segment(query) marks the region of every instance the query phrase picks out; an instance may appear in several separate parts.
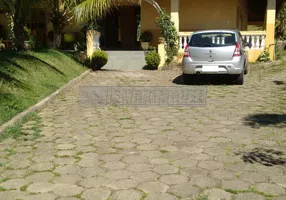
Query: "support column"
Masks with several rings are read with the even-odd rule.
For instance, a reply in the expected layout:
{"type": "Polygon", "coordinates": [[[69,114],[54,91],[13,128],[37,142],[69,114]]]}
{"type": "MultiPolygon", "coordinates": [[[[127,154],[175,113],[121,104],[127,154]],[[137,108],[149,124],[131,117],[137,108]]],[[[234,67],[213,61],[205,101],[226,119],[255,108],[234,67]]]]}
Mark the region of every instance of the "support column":
{"type": "Polygon", "coordinates": [[[158,47],[158,53],[160,56],[160,63],[158,67],[159,71],[160,70],[164,67],[166,58],[165,54],[166,55],[165,45],[164,42],[159,42],[158,47]]]}
{"type": "Polygon", "coordinates": [[[179,32],[179,1],[181,0],[170,0],[171,2],[171,18],[172,20],[175,24],[175,26],[178,32],[179,32]]]}
{"type": "Polygon", "coordinates": [[[275,42],[275,28],[276,10],[276,0],[268,0],[267,4],[266,19],[266,39],[265,44],[270,54],[270,59],[273,60],[274,60],[274,56],[275,48],[274,44],[275,42]]]}

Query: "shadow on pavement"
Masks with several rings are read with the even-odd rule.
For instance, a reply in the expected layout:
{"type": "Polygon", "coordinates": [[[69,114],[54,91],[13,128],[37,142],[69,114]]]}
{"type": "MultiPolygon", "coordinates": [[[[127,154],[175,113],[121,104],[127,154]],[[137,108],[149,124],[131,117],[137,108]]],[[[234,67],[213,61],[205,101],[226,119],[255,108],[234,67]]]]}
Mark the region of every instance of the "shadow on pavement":
{"type": "Polygon", "coordinates": [[[198,75],[191,83],[187,84],[184,83],[183,80],[183,75],[178,75],[172,82],[175,84],[182,85],[233,85],[234,81],[232,77],[225,76],[221,75],[215,76],[217,75],[198,75]]]}
{"type": "Polygon", "coordinates": [[[268,126],[274,126],[278,128],[282,128],[286,127],[286,114],[253,114],[255,115],[250,115],[244,118],[244,121],[245,125],[252,126],[250,127],[256,128],[268,126]]]}
{"type": "Polygon", "coordinates": [[[254,164],[256,163],[261,164],[265,166],[270,166],[285,165],[286,163],[286,159],[284,155],[284,152],[271,149],[257,148],[254,149],[248,152],[237,152],[233,153],[236,155],[240,155],[242,156],[242,160],[246,163],[254,164]]]}
{"type": "Polygon", "coordinates": [[[286,82],[282,81],[274,80],[276,81],[272,81],[277,85],[286,85],[286,82]]]}

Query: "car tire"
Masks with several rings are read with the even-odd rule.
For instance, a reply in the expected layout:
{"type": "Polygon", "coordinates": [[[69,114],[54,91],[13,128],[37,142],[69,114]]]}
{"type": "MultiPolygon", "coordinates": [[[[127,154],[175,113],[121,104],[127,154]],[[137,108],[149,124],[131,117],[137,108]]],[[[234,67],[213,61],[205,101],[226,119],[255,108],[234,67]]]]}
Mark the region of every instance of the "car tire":
{"type": "Polygon", "coordinates": [[[183,84],[189,85],[194,84],[196,79],[195,75],[185,74],[183,74],[183,84]]]}
{"type": "Polygon", "coordinates": [[[248,63],[245,65],[244,74],[248,74],[249,70],[248,65],[248,63]]]}
{"type": "Polygon", "coordinates": [[[243,71],[237,78],[235,82],[237,85],[243,85],[244,83],[244,76],[245,72],[243,71]]]}

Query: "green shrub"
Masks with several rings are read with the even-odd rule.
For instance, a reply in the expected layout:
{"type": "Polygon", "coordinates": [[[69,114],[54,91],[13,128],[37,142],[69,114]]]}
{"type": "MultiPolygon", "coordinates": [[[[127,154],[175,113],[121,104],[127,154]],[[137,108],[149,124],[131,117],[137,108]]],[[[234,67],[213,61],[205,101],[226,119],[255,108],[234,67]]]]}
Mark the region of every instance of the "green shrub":
{"type": "Polygon", "coordinates": [[[73,54],[73,58],[80,63],[88,67],[90,67],[91,62],[90,61],[90,60],[87,56],[86,52],[83,52],[77,51],[73,54]]]}
{"type": "Polygon", "coordinates": [[[97,70],[101,69],[105,64],[106,66],[106,64],[108,60],[108,56],[106,52],[99,50],[98,50],[94,52],[91,59],[91,66],[93,70],[97,70]]]}
{"type": "Polygon", "coordinates": [[[174,58],[177,54],[179,49],[179,45],[178,43],[179,39],[178,30],[177,31],[173,21],[171,20],[171,16],[164,10],[162,10],[159,17],[157,17],[156,22],[157,26],[160,28],[160,32],[161,36],[165,39],[166,45],[166,52],[167,56],[166,63],[169,64],[174,60],[174,58]]]}
{"type": "Polygon", "coordinates": [[[158,67],[161,61],[160,56],[156,51],[152,51],[148,53],[145,56],[145,60],[149,69],[154,69],[152,70],[158,69],[158,67]]]}
{"type": "Polygon", "coordinates": [[[268,51],[263,51],[259,56],[257,60],[259,62],[265,62],[270,61],[270,55],[268,51]]]}
{"type": "Polygon", "coordinates": [[[72,43],[76,41],[75,35],[72,33],[66,33],[64,36],[64,42],[67,43],[72,43]]]}
{"type": "Polygon", "coordinates": [[[140,39],[140,41],[145,42],[151,42],[153,39],[153,34],[149,31],[145,31],[141,34],[140,39]]]}

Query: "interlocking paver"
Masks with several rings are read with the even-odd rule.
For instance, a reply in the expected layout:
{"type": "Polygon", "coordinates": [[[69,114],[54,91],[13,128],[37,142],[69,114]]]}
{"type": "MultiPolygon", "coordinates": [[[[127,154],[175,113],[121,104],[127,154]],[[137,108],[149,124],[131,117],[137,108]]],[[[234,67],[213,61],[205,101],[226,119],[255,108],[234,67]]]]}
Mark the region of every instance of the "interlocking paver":
{"type": "Polygon", "coordinates": [[[51,172],[40,172],[36,173],[33,173],[30,175],[24,178],[27,180],[32,183],[39,182],[48,182],[52,180],[54,176],[51,172]]]}
{"type": "Polygon", "coordinates": [[[143,195],[142,192],[137,191],[133,189],[128,189],[130,190],[119,190],[114,193],[111,197],[112,200],[136,200],[141,199],[143,195]]]}
{"type": "Polygon", "coordinates": [[[23,199],[26,200],[54,200],[58,197],[54,194],[52,193],[42,193],[44,194],[40,194],[30,195],[23,199]]]}
{"type": "Polygon", "coordinates": [[[88,189],[87,190],[83,192],[82,197],[83,198],[87,200],[104,200],[108,199],[111,193],[111,190],[107,188],[103,188],[104,187],[100,188],[96,188],[88,189]]]}
{"type": "MultiPolygon", "coordinates": [[[[79,86],[109,85],[148,86],[174,86],[172,80],[181,74],[175,71],[135,71],[131,72],[121,71],[100,71],[92,73],[39,112],[41,119],[43,137],[33,140],[26,138],[22,140],[8,139],[0,142],[0,199],[47,200],[73,200],[81,198],[87,200],[139,200],[143,198],[147,200],[192,200],[201,193],[208,194],[209,200],[216,199],[235,200],[252,199],[263,200],[270,195],[274,195],[273,200],[285,200],[286,149],[285,136],[286,128],[284,121],[276,123],[275,119],[279,121],[283,119],[285,107],[277,108],[285,105],[280,99],[284,95],[282,86],[276,84],[272,81],[285,79],[286,70],[261,78],[254,72],[247,76],[245,86],[223,85],[209,85],[207,103],[205,107],[123,107],[85,107],[78,104],[79,86]],[[279,115],[271,119],[270,114],[279,115]]],[[[23,126],[28,128],[34,122],[29,122],[23,126]]]]}
{"type": "Polygon", "coordinates": [[[83,188],[79,186],[68,183],[66,184],[59,183],[54,185],[52,190],[54,194],[55,194],[62,197],[69,197],[74,196],[80,194],[83,190],[83,188]]]}
{"type": "Polygon", "coordinates": [[[51,192],[53,188],[53,185],[51,183],[45,182],[41,182],[39,183],[34,183],[28,186],[27,191],[31,193],[44,193],[51,192]]]}
{"type": "MultiPolygon", "coordinates": [[[[215,200],[219,199],[230,200],[232,199],[232,194],[225,191],[221,189],[214,188],[212,189],[208,189],[204,190],[203,194],[207,195],[209,200],[215,200]]],[[[253,197],[252,199],[254,199],[253,197]]]]}
{"type": "Polygon", "coordinates": [[[166,192],[169,187],[169,186],[163,183],[155,181],[150,181],[152,182],[143,182],[138,185],[138,188],[146,192],[147,193],[162,193],[166,192]]]}
{"type": "Polygon", "coordinates": [[[201,176],[197,176],[193,178],[192,177],[190,182],[195,185],[201,188],[209,188],[218,187],[220,185],[220,181],[216,179],[212,178],[206,176],[206,177],[201,176]]]}
{"type": "Polygon", "coordinates": [[[192,185],[193,183],[191,182],[189,183],[181,184],[172,186],[166,191],[177,196],[179,196],[183,198],[184,197],[193,197],[200,193],[200,188],[192,185]]]}
{"type": "Polygon", "coordinates": [[[265,200],[266,198],[260,195],[253,193],[242,193],[234,195],[234,199],[237,200],[247,200],[251,199],[260,200],[265,200]]]}
{"type": "Polygon", "coordinates": [[[271,195],[282,195],[286,194],[285,188],[282,187],[278,185],[266,183],[257,183],[259,184],[255,184],[254,187],[260,191],[271,195]]]}
{"type": "Polygon", "coordinates": [[[30,182],[25,179],[11,179],[7,181],[0,184],[0,188],[1,186],[2,188],[11,190],[14,189],[18,189],[18,190],[23,186],[29,183],[30,182]]]}
{"type": "Polygon", "coordinates": [[[167,193],[151,193],[150,195],[149,193],[145,199],[146,200],[156,200],[160,199],[169,200],[178,200],[178,198],[174,196],[167,193]]]}

